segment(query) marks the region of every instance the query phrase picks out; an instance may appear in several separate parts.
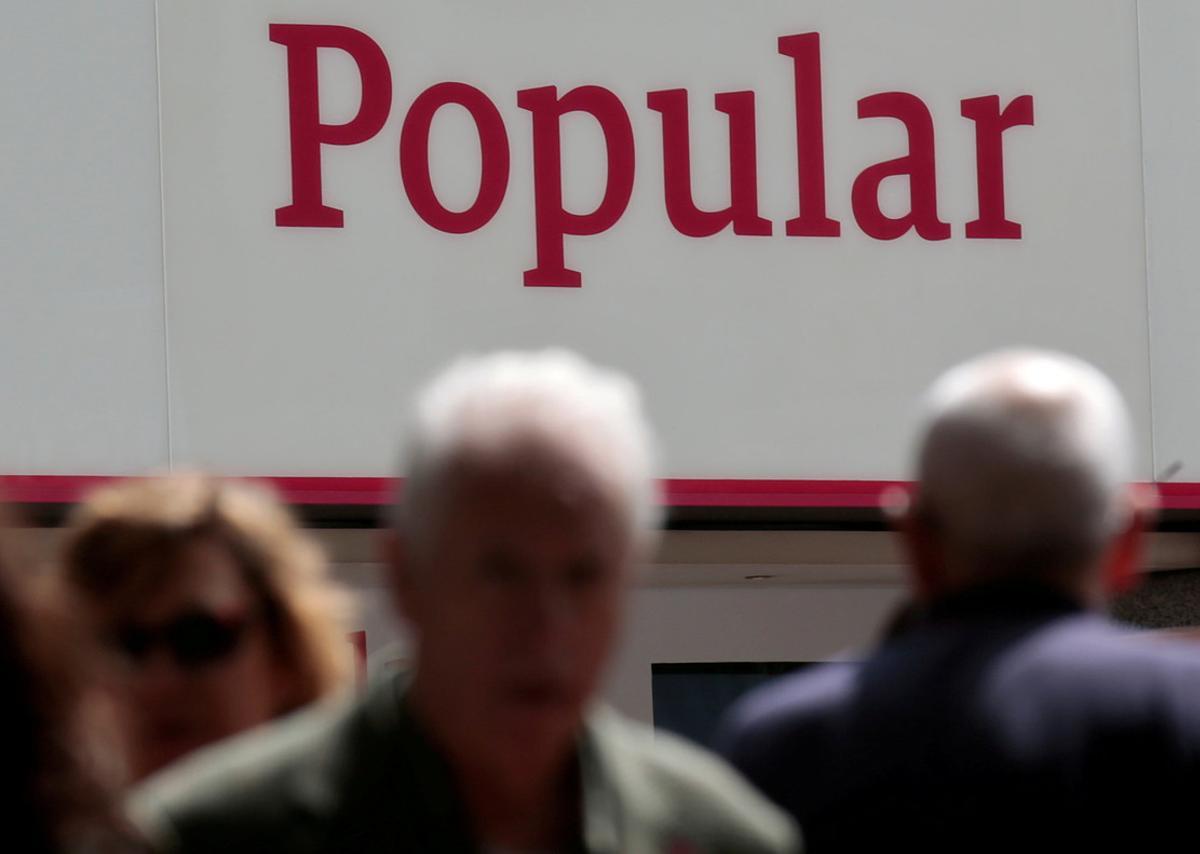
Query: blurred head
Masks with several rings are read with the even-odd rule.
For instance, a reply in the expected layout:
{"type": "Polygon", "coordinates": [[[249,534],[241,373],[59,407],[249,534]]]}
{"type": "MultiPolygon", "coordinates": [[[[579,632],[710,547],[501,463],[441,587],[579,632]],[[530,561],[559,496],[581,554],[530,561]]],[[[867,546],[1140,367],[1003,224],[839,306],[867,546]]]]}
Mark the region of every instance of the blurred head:
{"type": "Polygon", "coordinates": [[[1106,578],[1127,577],[1137,556],[1138,535],[1153,504],[1130,483],[1133,472],[1132,434],[1127,411],[1117,389],[1099,370],[1077,359],[1052,352],[1016,350],[989,354],[951,369],[934,383],[924,400],[925,422],[917,456],[917,493],[902,520],[920,598],[931,599],[973,585],[1012,580],[1051,586],[1079,599],[1093,602],[1103,595],[1106,578]]]}
{"type": "Polygon", "coordinates": [[[70,528],[63,556],[63,580],[83,604],[100,643],[108,679],[127,727],[132,774],[139,779],[197,748],[289,712],[342,686],[349,672],[349,648],[340,624],[344,605],[340,591],[331,582],[321,550],[298,530],[288,513],[271,494],[258,486],[193,474],[121,482],[98,490],[77,510],[70,528]]]}
{"type": "Polygon", "coordinates": [[[595,690],[616,638],[631,568],[650,546],[657,510],[649,434],[634,385],[624,377],[594,367],[568,352],[506,353],[463,360],[439,376],[419,395],[408,431],[402,500],[398,502],[391,555],[400,607],[414,631],[417,647],[413,702],[448,751],[462,763],[484,765],[510,777],[538,773],[569,754],[586,706],[595,690]]]}

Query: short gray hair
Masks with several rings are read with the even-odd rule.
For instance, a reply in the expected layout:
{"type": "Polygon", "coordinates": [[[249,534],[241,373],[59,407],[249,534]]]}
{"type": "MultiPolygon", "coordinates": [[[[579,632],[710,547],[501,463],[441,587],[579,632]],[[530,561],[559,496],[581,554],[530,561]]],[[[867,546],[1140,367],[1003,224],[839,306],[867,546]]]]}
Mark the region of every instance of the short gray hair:
{"type": "Polygon", "coordinates": [[[461,358],[435,377],[418,393],[407,427],[401,472],[404,482],[396,502],[395,524],[410,537],[422,537],[432,530],[452,467],[473,451],[487,449],[511,450],[514,442],[529,439],[566,452],[588,466],[589,474],[614,485],[629,531],[637,543],[648,542],[659,523],[660,507],[657,483],[654,478],[654,439],[635,384],[623,374],[594,366],[576,354],[559,348],[533,352],[505,351],[461,358]]]}
{"type": "Polygon", "coordinates": [[[918,453],[918,511],[936,527],[943,542],[974,574],[1055,573],[1087,566],[1130,518],[1127,489],[1133,473],[1133,441],[1128,412],[1117,389],[1100,370],[1076,358],[1049,351],[1009,350],[986,355],[949,370],[933,384],[925,399],[926,421],[918,453]]]}

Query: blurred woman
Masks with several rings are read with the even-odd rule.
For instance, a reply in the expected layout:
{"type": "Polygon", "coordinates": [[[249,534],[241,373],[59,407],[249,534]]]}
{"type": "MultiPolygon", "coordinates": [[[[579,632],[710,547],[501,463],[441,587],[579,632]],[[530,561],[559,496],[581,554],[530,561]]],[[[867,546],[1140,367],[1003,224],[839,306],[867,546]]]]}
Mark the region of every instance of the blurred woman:
{"type": "Polygon", "coordinates": [[[351,649],[342,628],[344,596],[328,576],[324,556],[271,493],[256,485],[193,474],[120,482],[94,492],[74,513],[61,561],[63,580],[83,607],[102,653],[103,678],[113,694],[126,734],[131,776],[138,780],[195,749],[280,716],[343,687],[351,671],[351,649]]]}
{"type": "Polygon", "coordinates": [[[104,854],[143,850],[119,816],[112,796],[115,786],[103,787],[97,774],[99,753],[91,749],[100,736],[91,720],[85,726],[86,708],[79,669],[70,654],[69,624],[39,601],[35,607],[25,578],[18,578],[6,559],[0,561],[0,737],[0,849],[27,854],[104,854]]]}

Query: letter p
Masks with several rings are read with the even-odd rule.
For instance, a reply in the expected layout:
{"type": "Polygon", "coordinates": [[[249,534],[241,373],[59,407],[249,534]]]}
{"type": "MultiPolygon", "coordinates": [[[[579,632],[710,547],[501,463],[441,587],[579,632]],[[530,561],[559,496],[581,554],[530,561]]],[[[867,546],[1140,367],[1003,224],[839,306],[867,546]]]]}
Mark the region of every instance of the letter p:
{"type": "Polygon", "coordinates": [[[286,46],[290,120],[292,204],[276,209],[276,225],[282,227],[310,227],[341,228],[344,224],[343,210],[323,204],[321,148],[323,144],[347,146],[367,141],[381,130],[389,115],[392,95],[392,81],[386,57],[377,43],[361,31],[342,26],[271,24],[269,28],[270,41],[286,46]],[[319,48],[339,49],[350,55],[358,67],[362,91],[359,109],[354,118],[345,124],[323,124],[320,119],[317,53],[319,48]]]}

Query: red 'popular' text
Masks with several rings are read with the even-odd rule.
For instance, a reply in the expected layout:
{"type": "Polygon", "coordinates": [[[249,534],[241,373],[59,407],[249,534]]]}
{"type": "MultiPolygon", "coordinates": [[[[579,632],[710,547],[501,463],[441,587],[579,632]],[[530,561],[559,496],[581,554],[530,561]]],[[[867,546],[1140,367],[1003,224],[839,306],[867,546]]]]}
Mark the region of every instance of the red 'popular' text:
{"type": "MultiPolygon", "coordinates": [[[[588,84],[560,94],[554,85],[518,90],[516,104],[529,113],[532,130],[535,265],[523,273],[525,286],[579,287],[583,274],[567,265],[565,237],[601,234],[623,216],[633,191],[635,170],[634,134],[625,104],[610,89],[588,84]],[[603,197],[592,212],[567,211],[563,200],[560,129],[562,116],[578,111],[594,118],[604,138],[607,172],[603,197]]],[[[324,202],[322,179],[323,146],[356,146],[382,131],[392,107],[392,78],[387,58],[377,43],[363,32],[343,26],[271,24],[270,40],[286,47],[290,126],[292,203],[276,210],[277,227],[343,228],[345,212],[324,202]],[[361,98],[355,117],[341,125],[321,122],[318,65],[319,49],[337,49],[351,56],[361,77],[361,98]]],[[[483,228],[501,208],[508,186],[511,154],[505,124],[494,102],[482,90],[462,82],[442,82],[428,88],[414,100],[403,120],[399,143],[400,175],[413,209],[431,228],[462,235],[483,228]],[[474,202],[464,210],[450,210],[439,201],[429,169],[429,135],[436,112],[450,103],[466,109],[478,132],[481,155],[480,183],[474,202]]],[[[754,91],[716,93],[715,108],[728,116],[730,203],[721,210],[703,210],[693,201],[687,89],[648,91],[645,107],[661,115],[665,213],[674,228],[683,235],[700,239],[730,228],[735,235],[770,236],[774,224],[759,214],[754,91]]],[[[952,227],[937,214],[934,119],[922,98],[907,92],[880,92],[858,100],[858,118],[901,121],[908,137],[908,154],[865,168],[852,183],[851,208],[858,227],[871,238],[891,241],[911,231],[930,242],[950,239],[952,227]],[[879,202],[880,183],[894,175],[908,178],[909,212],[895,218],[884,213],[879,202]]],[[[783,224],[787,237],[838,238],[842,225],[827,212],[820,44],[817,32],[779,37],[778,52],[790,61],[793,79],[798,177],[796,215],[783,224]]],[[[1003,136],[1012,127],[1034,124],[1033,97],[1026,93],[1003,105],[997,94],[961,100],[961,115],[975,126],[978,217],[964,225],[967,239],[1020,239],[1023,228],[1006,213],[1003,136]]]]}

